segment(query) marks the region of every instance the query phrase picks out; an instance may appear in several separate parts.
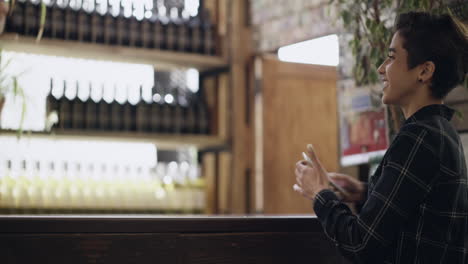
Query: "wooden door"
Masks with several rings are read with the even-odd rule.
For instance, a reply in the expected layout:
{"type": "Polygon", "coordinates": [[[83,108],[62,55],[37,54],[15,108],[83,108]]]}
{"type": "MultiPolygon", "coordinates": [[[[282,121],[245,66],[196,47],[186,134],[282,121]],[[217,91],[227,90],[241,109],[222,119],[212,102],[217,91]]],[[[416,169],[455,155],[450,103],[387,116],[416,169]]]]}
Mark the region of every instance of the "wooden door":
{"type": "Polygon", "coordinates": [[[263,130],[262,136],[263,162],[263,204],[264,212],[270,214],[292,214],[313,213],[311,202],[294,191],[292,187],[295,182],[294,170],[296,161],[302,159],[301,152],[306,150],[306,144],[312,143],[323,165],[330,171],[338,171],[338,125],[337,102],[337,78],[336,67],[281,62],[275,58],[266,58],[262,58],[262,82],[261,86],[263,130]]]}

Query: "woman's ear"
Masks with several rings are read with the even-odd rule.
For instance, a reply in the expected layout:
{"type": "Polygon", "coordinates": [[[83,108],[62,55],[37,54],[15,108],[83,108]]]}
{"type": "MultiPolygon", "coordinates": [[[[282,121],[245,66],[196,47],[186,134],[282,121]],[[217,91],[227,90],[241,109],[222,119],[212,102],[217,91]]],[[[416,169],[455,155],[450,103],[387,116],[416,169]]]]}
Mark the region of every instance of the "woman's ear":
{"type": "Polygon", "coordinates": [[[419,82],[425,82],[431,79],[432,79],[433,75],[435,71],[435,65],[432,61],[428,61],[422,64],[421,65],[421,69],[418,78],[419,82]]]}

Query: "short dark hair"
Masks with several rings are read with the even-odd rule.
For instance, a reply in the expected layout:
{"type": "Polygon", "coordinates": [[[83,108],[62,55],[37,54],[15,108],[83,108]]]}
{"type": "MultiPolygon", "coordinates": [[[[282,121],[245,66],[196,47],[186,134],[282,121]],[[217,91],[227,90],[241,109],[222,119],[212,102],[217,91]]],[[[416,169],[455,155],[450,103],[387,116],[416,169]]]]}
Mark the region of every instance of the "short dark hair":
{"type": "Polygon", "coordinates": [[[435,70],[430,87],[433,98],[443,99],[449,92],[459,84],[463,83],[468,71],[468,37],[465,26],[450,15],[435,15],[423,12],[409,12],[398,15],[395,24],[395,31],[398,32],[403,39],[403,47],[408,51],[408,67],[411,69],[427,61],[432,61],[435,65],[435,70]]]}

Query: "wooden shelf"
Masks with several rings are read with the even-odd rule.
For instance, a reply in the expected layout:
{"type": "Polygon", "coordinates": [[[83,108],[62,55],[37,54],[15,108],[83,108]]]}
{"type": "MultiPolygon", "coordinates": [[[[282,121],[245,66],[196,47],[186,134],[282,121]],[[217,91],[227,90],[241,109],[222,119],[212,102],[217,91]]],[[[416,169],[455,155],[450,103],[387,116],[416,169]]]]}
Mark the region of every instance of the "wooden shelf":
{"type": "MultiPolygon", "coordinates": [[[[53,131],[49,133],[47,132],[26,132],[21,136],[24,138],[32,137],[37,138],[45,138],[53,140],[70,140],[93,141],[109,141],[126,142],[149,143],[155,144],[158,149],[174,149],[178,147],[188,146],[192,146],[202,150],[210,148],[222,148],[227,145],[227,141],[220,137],[212,135],[177,134],[160,134],[150,133],[128,132],[117,132],[81,131],[53,131]]],[[[17,132],[15,131],[4,130],[0,132],[0,136],[16,136],[17,132]]]]}
{"type": "Polygon", "coordinates": [[[203,71],[205,70],[227,67],[227,62],[220,57],[179,52],[169,51],[132,47],[117,46],[89,43],[84,43],[76,41],[69,41],[63,40],[42,38],[38,44],[34,37],[23,36],[13,33],[5,33],[0,36],[0,44],[4,50],[19,52],[24,52],[36,54],[77,58],[141,64],[149,64],[161,69],[170,69],[176,67],[193,67],[203,71]]]}

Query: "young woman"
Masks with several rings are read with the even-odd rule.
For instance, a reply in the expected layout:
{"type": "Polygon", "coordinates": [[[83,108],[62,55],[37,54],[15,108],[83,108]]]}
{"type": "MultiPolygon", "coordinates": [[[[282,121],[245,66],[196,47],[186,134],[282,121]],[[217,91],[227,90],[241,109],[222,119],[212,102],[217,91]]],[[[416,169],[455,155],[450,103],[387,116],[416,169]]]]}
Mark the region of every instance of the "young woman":
{"type": "Polygon", "coordinates": [[[308,145],[308,152],[313,162],[298,161],[295,172],[297,183],[293,188],[305,197],[313,201],[313,208],[327,235],[339,248],[345,257],[356,263],[439,263],[464,264],[468,263],[468,181],[463,148],[456,130],[449,122],[455,111],[443,104],[443,99],[454,87],[463,82],[468,70],[468,39],[466,28],[456,22],[448,15],[437,16],[419,12],[401,14],[397,19],[394,33],[388,52],[388,57],[378,69],[383,83],[382,103],[396,105],[402,108],[406,120],[383,158],[378,168],[367,184],[360,183],[349,176],[335,173],[327,173],[314,152],[312,146],[308,145]],[[356,216],[343,202],[363,202],[362,210],[356,216]],[[329,188],[329,180],[347,190],[348,195],[338,194],[329,188]]]}

